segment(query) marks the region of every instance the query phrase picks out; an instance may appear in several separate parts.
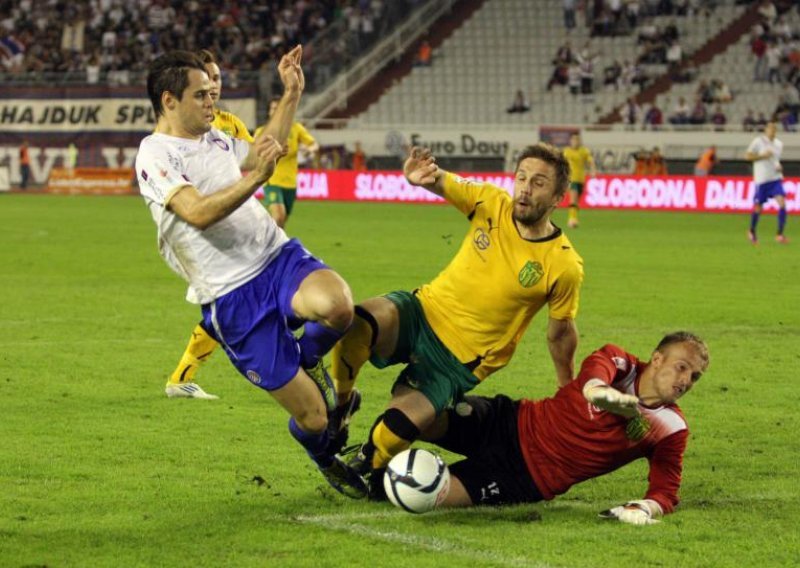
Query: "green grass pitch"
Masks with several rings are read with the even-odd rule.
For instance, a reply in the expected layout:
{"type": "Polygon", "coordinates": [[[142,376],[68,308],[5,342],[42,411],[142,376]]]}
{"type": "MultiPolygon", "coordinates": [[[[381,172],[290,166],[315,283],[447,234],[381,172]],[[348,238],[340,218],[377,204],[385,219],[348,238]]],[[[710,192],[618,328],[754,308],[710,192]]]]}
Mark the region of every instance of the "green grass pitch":
{"type": "MultiPolygon", "coordinates": [[[[479,509],[412,516],[388,505],[349,501],[330,490],[286,430],[287,415],[269,397],[237,374],[220,351],[200,372],[198,382],[220,401],[168,400],[162,390],[200,313],[183,300],[184,286],[158,256],[154,226],[140,198],[118,198],[0,195],[0,566],[176,566],[297,567],[344,566],[725,567],[799,566],[800,424],[797,393],[800,385],[800,218],[791,217],[787,232],[796,242],[784,247],[773,242],[774,215],[761,219],[762,245],[752,248],[745,239],[746,216],[634,212],[583,211],[581,228],[569,234],[585,261],[586,275],[579,318],[579,359],[606,342],[616,342],[645,358],[664,332],[687,328],[707,339],[713,360],[707,374],[681,404],[693,430],[685,462],[681,507],[657,526],[635,527],[597,520],[596,512],[642,495],[646,485],[644,461],[583,484],[550,503],[501,509],[479,509]]],[[[434,277],[456,250],[468,225],[452,207],[432,206],[300,202],[288,231],[347,278],[357,300],[395,289],[410,289],[434,277]]],[[[544,341],[545,317],[537,316],[511,364],[478,387],[476,393],[539,397],[554,392],[555,378],[544,341]]],[[[353,424],[352,439],[361,440],[386,400],[396,371],[367,369],[359,379],[365,405],[353,424]]],[[[566,211],[557,211],[555,221],[566,226],[566,211]]]]}

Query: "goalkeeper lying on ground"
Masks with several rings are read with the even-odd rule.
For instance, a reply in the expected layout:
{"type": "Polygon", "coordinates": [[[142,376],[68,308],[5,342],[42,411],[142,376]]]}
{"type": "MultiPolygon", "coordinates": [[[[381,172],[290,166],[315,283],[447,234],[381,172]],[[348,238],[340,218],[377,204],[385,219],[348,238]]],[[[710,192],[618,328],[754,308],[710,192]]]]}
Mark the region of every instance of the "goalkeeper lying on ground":
{"type": "Polygon", "coordinates": [[[502,394],[492,398],[468,397],[454,409],[441,414],[436,423],[423,434],[423,438],[467,458],[451,466],[451,489],[442,507],[510,504],[553,499],[576,483],[608,473],[639,458],[645,457],[650,463],[649,486],[643,500],[634,500],[601,513],[603,517],[637,525],[654,523],[659,516],[672,512],[677,504],[682,470],[682,460],[688,436],[688,427],[676,401],[691,388],[708,366],[708,349],[700,338],[688,332],[678,332],[663,337],[647,364],[614,345],[606,345],[585,359],[578,377],[549,399],[513,401],[502,394]]]}

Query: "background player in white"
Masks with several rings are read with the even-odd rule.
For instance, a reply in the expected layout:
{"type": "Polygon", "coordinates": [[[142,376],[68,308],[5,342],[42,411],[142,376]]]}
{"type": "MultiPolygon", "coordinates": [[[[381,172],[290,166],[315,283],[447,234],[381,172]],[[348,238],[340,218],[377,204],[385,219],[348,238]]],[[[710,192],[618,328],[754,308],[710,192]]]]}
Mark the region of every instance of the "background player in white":
{"type": "Polygon", "coordinates": [[[754,205],[747,237],[753,244],[757,244],[757,225],[764,203],[773,197],[778,205],[776,241],[783,244],[788,243],[788,239],[783,235],[787,217],[785,194],[782,183],[783,172],[780,160],[783,148],[783,142],[776,138],[777,126],[776,121],[769,121],[764,128],[763,134],[758,136],[750,144],[744,157],[753,164],[753,171],[755,186],[754,205]]]}
{"type": "Polygon", "coordinates": [[[502,395],[491,398],[466,396],[465,403],[440,415],[435,424],[423,434],[425,439],[468,458],[451,466],[451,489],[442,507],[509,504],[553,499],[579,482],[606,474],[640,458],[647,458],[649,465],[648,488],[642,500],[635,500],[603,512],[600,516],[634,524],[650,524],[663,514],[671,513],[678,504],[684,453],[689,435],[687,423],[676,401],[692,388],[707,368],[709,360],[707,347],[700,338],[690,332],[677,332],[664,336],[647,363],[614,345],[606,345],[586,358],[576,379],[562,388],[550,399],[513,401],[502,395]]]}
{"type": "Polygon", "coordinates": [[[341,277],[309,253],[296,239],[290,240],[252,195],[273,173],[276,161],[285,151],[278,142],[286,139],[305,83],[300,64],[302,49],[298,46],[282,58],[278,68],[285,90],[273,123],[275,138],[267,130],[252,144],[229,136],[210,126],[214,118],[211,82],[202,61],[191,52],[175,51],[161,56],[150,64],[146,87],[158,121],[154,133],[142,139],[136,161],[136,171],[141,192],[157,226],[160,253],[171,268],[188,282],[187,300],[200,305],[205,329],[213,331],[214,339],[222,345],[237,370],[259,388],[263,388],[290,413],[289,431],[305,448],[332,486],[343,493],[363,494],[364,484],[339,460],[328,454],[327,413],[335,408],[334,388],[322,365],[322,357],[351,324],[354,309],[350,289],[341,277]],[[298,341],[292,332],[303,324],[305,333],[298,341]],[[251,171],[243,178],[240,167],[251,171]]]}

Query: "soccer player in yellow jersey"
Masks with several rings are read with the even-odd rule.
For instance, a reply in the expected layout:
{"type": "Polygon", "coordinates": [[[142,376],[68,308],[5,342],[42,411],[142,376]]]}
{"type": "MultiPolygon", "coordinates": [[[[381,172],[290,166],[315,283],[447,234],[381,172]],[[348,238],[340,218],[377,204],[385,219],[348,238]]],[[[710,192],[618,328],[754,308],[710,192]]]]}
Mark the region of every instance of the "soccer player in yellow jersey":
{"type": "Polygon", "coordinates": [[[580,197],[583,192],[586,179],[586,166],[589,166],[591,176],[596,176],[596,169],[594,160],[589,149],[581,145],[581,138],[579,133],[575,132],[570,137],[570,146],[564,149],[563,153],[570,167],[569,201],[568,226],[571,228],[578,228],[578,206],[580,197]]]}
{"type": "MultiPolygon", "coordinates": [[[[187,347],[176,368],[170,377],[165,389],[167,396],[171,398],[195,398],[212,400],[219,397],[205,392],[201,387],[194,382],[194,378],[200,366],[209,359],[211,355],[219,345],[202,326],[199,322],[191,334],[187,347]]],[[[253,143],[254,139],[240,118],[232,113],[221,110],[217,106],[221,96],[222,86],[221,72],[217,61],[213,53],[205,49],[196,53],[203,63],[212,85],[210,95],[214,105],[214,119],[211,126],[233,137],[253,143]]]]}
{"type": "Polygon", "coordinates": [[[442,412],[458,403],[478,383],[508,363],[533,316],[546,305],[548,310],[547,342],[560,387],[569,383],[574,375],[574,356],[578,339],[575,323],[584,263],[562,231],[549,219],[568,188],[569,167],[560,150],[540,143],[524,149],[516,167],[514,197],[501,188],[485,183],[470,182],[438,168],[428,150],[413,148],[403,167],[407,181],[442,196],[463,213],[470,225],[461,247],[449,265],[430,283],[411,293],[399,291],[365,301],[357,306],[354,324],[333,350],[332,372],[340,404],[328,422],[332,437],[341,448],[346,441],[349,420],[360,404],[360,394],[353,388],[357,372],[368,359],[378,368],[400,363],[406,364],[392,390],[392,399],[385,413],[377,419],[368,439],[351,463],[370,480],[370,498],[381,498],[382,474],[390,458],[408,447],[442,412]]]}
{"type": "MultiPolygon", "coordinates": [[[[311,155],[316,155],[319,149],[317,142],[304,126],[298,122],[294,122],[291,128],[287,142],[287,154],[279,160],[274,173],[263,189],[265,203],[270,214],[280,227],[284,228],[296,199],[298,164],[298,151],[302,144],[311,155]]],[[[271,101],[269,112],[271,117],[278,103],[278,99],[271,101]]],[[[260,129],[255,132],[257,137],[260,129]]]]}
{"type": "Polygon", "coordinates": [[[198,55],[203,62],[212,85],[212,89],[210,93],[212,99],[214,103],[214,119],[212,123],[212,127],[224,132],[232,137],[241,139],[253,143],[255,138],[250,134],[248,129],[239,117],[232,113],[219,109],[217,105],[221,97],[222,85],[222,78],[219,65],[213,53],[208,50],[204,49],[198,52],[198,55]]]}

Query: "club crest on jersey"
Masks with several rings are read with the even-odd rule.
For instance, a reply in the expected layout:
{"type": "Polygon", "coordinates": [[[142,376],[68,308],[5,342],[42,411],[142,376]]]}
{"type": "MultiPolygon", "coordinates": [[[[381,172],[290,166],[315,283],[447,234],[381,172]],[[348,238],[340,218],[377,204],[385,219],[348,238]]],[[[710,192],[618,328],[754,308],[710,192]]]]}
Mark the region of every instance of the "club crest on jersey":
{"type": "Polygon", "coordinates": [[[482,229],[479,228],[475,230],[473,238],[473,242],[477,249],[482,250],[486,250],[490,245],[490,239],[488,234],[482,229]]]}
{"type": "Polygon", "coordinates": [[[540,280],[544,273],[542,265],[538,262],[534,261],[527,261],[520,271],[518,277],[521,285],[526,288],[532,287],[540,280]]]}
{"type": "Polygon", "coordinates": [[[252,370],[248,370],[246,373],[247,378],[253,383],[257,385],[259,385],[260,384],[262,379],[258,373],[252,370]]]}

